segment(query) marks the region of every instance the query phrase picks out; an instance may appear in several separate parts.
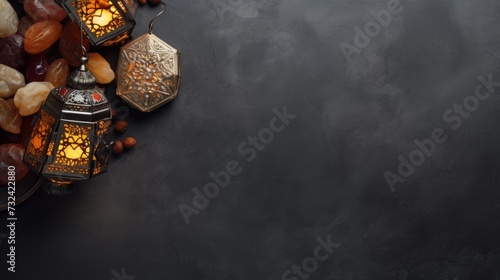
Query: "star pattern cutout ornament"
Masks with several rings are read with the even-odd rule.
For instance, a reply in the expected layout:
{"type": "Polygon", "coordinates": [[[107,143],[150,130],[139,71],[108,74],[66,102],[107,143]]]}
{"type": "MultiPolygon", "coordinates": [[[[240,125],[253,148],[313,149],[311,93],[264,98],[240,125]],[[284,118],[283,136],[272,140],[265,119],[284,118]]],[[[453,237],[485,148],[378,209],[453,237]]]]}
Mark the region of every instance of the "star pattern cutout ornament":
{"type": "Polygon", "coordinates": [[[117,95],[119,96],[129,104],[143,112],[150,112],[171,101],[176,98],[178,92],[180,81],[180,72],[179,61],[180,53],[172,47],[153,34],[147,33],[132,41],[121,48],[117,68],[117,95]]]}

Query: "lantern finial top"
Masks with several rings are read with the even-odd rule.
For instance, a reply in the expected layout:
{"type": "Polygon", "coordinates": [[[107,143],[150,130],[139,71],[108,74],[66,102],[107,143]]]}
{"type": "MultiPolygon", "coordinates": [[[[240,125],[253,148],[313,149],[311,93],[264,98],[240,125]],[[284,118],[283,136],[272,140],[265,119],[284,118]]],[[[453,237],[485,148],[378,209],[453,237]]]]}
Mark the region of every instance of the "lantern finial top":
{"type": "Polygon", "coordinates": [[[91,89],[95,87],[96,83],[96,79],[88,69],[86,66],[88,60],[87,56],[81,56],[81,62],[80,67],[76,69],[68,76],[67,81],[68,86],[75,89],[91,89]]]}

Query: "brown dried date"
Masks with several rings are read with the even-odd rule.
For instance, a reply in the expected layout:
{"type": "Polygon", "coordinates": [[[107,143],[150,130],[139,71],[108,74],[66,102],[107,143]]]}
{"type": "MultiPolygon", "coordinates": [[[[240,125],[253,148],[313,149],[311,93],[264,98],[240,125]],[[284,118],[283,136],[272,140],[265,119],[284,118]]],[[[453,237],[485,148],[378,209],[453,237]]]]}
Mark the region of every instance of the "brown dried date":
{"type": "Polygon", "coordinates": [[[9,166],[13,166],[14,168],[11,167],[10,169],[14,169],[15,176],[15,181],[19,181],[27,175],[30,169],[24,164],[22,160],[24,153],[24,149],[22,145],[18,144],[5,144],[0,146],[0,185],[6,185],[9,181],[9,166]]]}

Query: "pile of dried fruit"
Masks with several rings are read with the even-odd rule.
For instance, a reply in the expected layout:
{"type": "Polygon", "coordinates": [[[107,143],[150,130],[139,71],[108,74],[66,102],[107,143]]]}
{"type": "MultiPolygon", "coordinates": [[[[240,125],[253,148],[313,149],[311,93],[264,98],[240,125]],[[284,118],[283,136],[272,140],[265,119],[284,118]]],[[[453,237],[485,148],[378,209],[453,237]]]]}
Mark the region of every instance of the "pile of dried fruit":
{"type": "MultiPolygon", "coordinates": [[[[29,135],[31,128],[30,124],[33,116],[39,109],[51,90],[56,87],[66,86],[66,79],[70,72],[70,68],[79,66],[81,53],[80,47],[80,28],[69,19],[65,10],[53,0],[23,0],[24,15],[18,15],[8,0],[0,0],[0,145],[8,144],[9,153],[15,152],[22,154],[22,146],[18,145],[13,148],[10,143],[22,144],[29,135]]],[[[109,63],[98,53],[90,52],[87,66],[99,84],[106,84],[114,80],[115,74],[109,63]]],[[[22,167],[22,156],[9,157],[9,164],[22,167]]],[[[132,147],[136,142],[126,139],[121,144],[125,147],[132,147]]],[[[7,150],[0,150],[0,163],[5,164],[4,158],[7,150]]],[[[89,51],[90,43],[84,35],[84,45],[89,51]]],[[[16,180],[20,180],[26,174],[18,171],[16,180]]],[[[0,165],[0,173],[5,169],[0,165]]]]}

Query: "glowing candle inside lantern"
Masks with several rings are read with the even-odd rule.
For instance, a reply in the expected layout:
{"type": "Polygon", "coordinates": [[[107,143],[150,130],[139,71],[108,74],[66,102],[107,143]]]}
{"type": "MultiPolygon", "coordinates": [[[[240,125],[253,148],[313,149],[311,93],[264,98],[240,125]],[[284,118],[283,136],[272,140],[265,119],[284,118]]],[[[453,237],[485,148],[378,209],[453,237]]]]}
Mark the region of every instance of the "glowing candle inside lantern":
{"type": "Polygon", "coordinates": [[[134,18],[136,11],[138,1],[132,0],[62,0],[64,8],[68,13],[71,19],[79,25],[83,23],[83,29],[92,45],[97,45],[106,46],[115,45],[124,42],[130,35],[135,24],[134,18]]]}
{"type": "Polygon", "coordinates": [[[110,11],[102,9],[98,9],[95,13],[92,20],[92,23],[101,26],[105,26],[109,24],[109,23],[112,19],[112,14],[110,11]]]}

